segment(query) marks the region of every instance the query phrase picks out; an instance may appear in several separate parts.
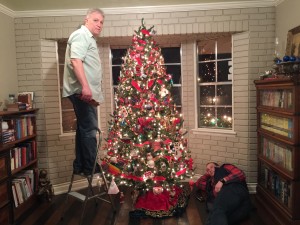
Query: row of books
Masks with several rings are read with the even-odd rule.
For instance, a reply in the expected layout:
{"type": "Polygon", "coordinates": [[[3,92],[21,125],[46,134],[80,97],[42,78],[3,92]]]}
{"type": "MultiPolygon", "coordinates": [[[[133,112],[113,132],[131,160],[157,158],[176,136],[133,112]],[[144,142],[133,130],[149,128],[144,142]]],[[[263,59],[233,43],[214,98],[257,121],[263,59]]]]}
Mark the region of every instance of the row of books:
{"type": "Polygon", "coordinates": [[[274,116],[269,114],[263,113],[261,115],[261,128],[262,128],[271,132],[282,135],[282,136],[290,138],[293,138],[293,120],[289,118],[274,116]]]}
{"type": "Polygon", "coordinates": [[[262,150],[262,152],[261,150],[263,156],[271,160],[277,164],[290,171],[293,171],[292,158],[292,149],[287,148],[286,146],[284,147],[264,137],[262,137],[262,147],[261,145],[262,150]]]}
{"type": "Polygon", "coordinates": [[[288,109],[292,108],[292,90],[288,89],[278,89],[276,90],[260,90],[260,104],[264,106],[276,107],[288,109]]]}
{"type": "Polygon", "coordinates": [[[37,158],[37,151],[36,142],[35,140],[31,140],[33,141],[24,142],[17,146],[12,149],[11,149],[10,153],[11,165],[11,171],[20,167],[22,167],[26,165],[33,160],[37,158]]]}
{"type": "Polygon", "coordinates": [[[34,120],[35,115],[31,114],[27,115],[25,115],[21,117],[8,119],[4,120],[7,122],[8,126],[9,129],[6,129],[2,131],[2,138],[1,142],[4,143],[8,143],[11,139],[12,141],[17,140],[34,134],[34,120]],[[12,139],[12,134],[14,135],[14,140],[12,139]]]}
{"type": "Polygon", "coordinates": [[[277,173],[270,169],[266,167],[263,168],[264,173],[263,178],[263,183],[264,187],[270,191],[279,201],[288,207],[291,208],[292,196],[291,186],[289,182],[281,178],[277,173]]]}
{"type": "Polygon", "coordinates": [[[34,194],[37,188],[37,180],[38,175],[37,170],[24,170],[15,177],[12,181],[12,189],[14,204],[15,207],[17,207],[27,200],[29,198],[34,194]]]}

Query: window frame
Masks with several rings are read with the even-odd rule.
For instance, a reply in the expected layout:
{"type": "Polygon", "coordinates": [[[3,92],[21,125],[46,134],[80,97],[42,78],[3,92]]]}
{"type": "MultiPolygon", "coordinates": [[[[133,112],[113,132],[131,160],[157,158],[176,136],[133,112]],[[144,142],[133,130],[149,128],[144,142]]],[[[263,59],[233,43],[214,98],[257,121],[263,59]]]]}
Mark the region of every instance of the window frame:
{"type": "MultiPolygon", "coordinates": [[[[179,48],[180,60],[180,62],[178,63],[166,63],[166,61],[163,65],[167,67],[168,65],[172,66],[175,65],[179,65],[180,67],[180,83],[178,84],[173,84],[173,87],[177,88],[180,87],[180,102],[181,104],[179,105],[176,104],[176,109],[178,110],[179,108],[182,113],[182,47],[180,42],[180,44],[168,46],[169,45],[164,45],[160,46],[161,49],[166,48],[179,48]]],[[[129,47],[122,46],[118,46],[110,45],[110,58],[111,74],[112,92],[112,111],[113,111],[115,107],[114,100],[114,89],[119,85],[114,85],[113,70],[112,72],[113,67],[119,67],[123,64],[113,64],[113,57],[112,50],[117,49],[127,50],[128,48],[129,47]]]]}
{"type": "MultiPolygon", "coordinates": [[[[236,136],[236,132],[234,130],[234,89],[233,56],[233,37],[231,33],[231,58],[227,58],[217,59],[218,51],[218,47],[216,42],[217,42],[219,38],[214,38],[215,44],[214,48],[215,52],[214,53],[215,55],[213,60],[200,61],[199,56],[199,43],[202,40],[197,40],[195,45],[196,51],[196,74],[195,72],[196,80],[196,101],[197,105],[195,122],[196,126],[193,130],[195,134],[201,134],[205,133],[207,135],[213,134],[226,135],[224,136],[232,135],[236,136]],[[231,128],[223,128],[215,126],[216,127],[200,127],[200,108],[201,110],[200,101],[200,90],[201,86],[206,86],[208,85],[212,85],[216,87],[220,85],[231,85],[231,105],[222,105],[220,107],[225,107],[231,106],[231,118],[232,124],[231,128]],[[215,71],[216,78],[216,82],[209,82],[199,83],[199,64],[208,62],[212,62],[216,63],[216,73],[215,71]],[[223,81],[217,82],[217,64],[222,61],[227,61],[231,62],[231,81],[223,81]]],[[[216,105],[212,105],[214,109],[219,108],[220,106],[216,105]]],[[[215,97],[217,92],[215,87],[215,97]]],[[[215,110],[216,114],[217,116],[217,110],[215,110]]]]}

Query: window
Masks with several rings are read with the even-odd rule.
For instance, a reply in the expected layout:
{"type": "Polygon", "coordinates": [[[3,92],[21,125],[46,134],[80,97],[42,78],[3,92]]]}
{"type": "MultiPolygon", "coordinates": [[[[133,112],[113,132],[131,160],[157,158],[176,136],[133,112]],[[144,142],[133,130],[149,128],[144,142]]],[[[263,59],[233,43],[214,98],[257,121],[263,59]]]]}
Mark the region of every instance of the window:
{"type": "Polygon", "coordinates": [[[169,47],[167,48],[161,48],[161,52],[164,58],[166,69],[167,74],[172,74],[173,86],[171,89],[172,96],[178,112],[181,112],[181,106],[182,108],[181,99],[181,56],[180,47],[169,47]]]}
{"type": "MultiPolygon", "coordinates": [[[[162,48],[161,51],[164,58],[166,68],[168,74],[172,74],[173,78],[173,86],[171,90],[174,101],[176,105],[178,111],[181,112],[181,56],[180,47],[170,47],[166,48],[162,48]]],[[[61,98],[61,107],[62,129],[62,133],[70,133],[75,132],[77,124],[76,118],[72,104],[68,98],[61,98]]],[[[112,77],[114,90],[118,86],[121,64],[123,63],[122,58],[126,53],[128,49],[123,48],[111,49],[112,58],[112,77]]],[[[65,53],[67,41],[65,40],[59,40],[57,43],[57,49],[59,68],[59,81],[60,93],[62,93],[63,83],[64,62],[65,58],[65,53]]]]}
{"type": "MultiPolygon", "coordinates": [[[[61,108],[62,128],[62,132],[64,133],[68,133],[75,132],[76,130],[77,122],[75,114],[72,103],[71,102],[68,98],[61,98],[61,108]]],[[[60,95],[61,97],[63,86],[63,77],[64,69],[65,53],[67,44],[67,40],[62,40],[57,42],[57,49],[59,68],[59,79],[60,83],[59,84],[60,91],[60,95]]]]}
{"type": "Polygon", "coordinates": [[[228,129],[232,129],[232,124],[233,122],[232,115],[232,45],[231,36],[225,36],[212,40],[207,40],[198,42],[198,127],[201,128],[228,129]]]}
{"type": "MultiPolygon", "coordinates": [[[[164,59],[167,74],[172,74],[173,86],[171,90],[172,96],[178,112],[181,112],[181,106],[182,108],[181,101],[181,56],[180,47],[168,47],[164,48],[161,48],[161,52],[164,59]]],[[[116,88],[119,82],[119,77],[121,68],[121,64],[123,63],[122,57],[126,55],[127,49],[114,49],[113,46],[111,50],[112,58],[112,71],[113,85],[114,89],[116,88]]]]}

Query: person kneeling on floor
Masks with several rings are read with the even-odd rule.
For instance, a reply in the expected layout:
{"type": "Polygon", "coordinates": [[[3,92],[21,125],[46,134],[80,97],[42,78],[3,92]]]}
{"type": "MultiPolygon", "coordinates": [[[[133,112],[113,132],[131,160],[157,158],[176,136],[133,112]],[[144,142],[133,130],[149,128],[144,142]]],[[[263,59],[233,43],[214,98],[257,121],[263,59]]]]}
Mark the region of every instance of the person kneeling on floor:
{"type": "Polygon", "coordinates": [[[197,180],[194,185],[194,191],[200,191],[205,193],[205,197],[207,209],[209,213],[205,225],[232,225],[237,224],[243,220],[249,217],[250,212],[253,208],[250,198],[249,191],[247,186],[246,179],[244,172],[235,166],[231,164],[224,164],[220,166],[214,162],[209,162],[206,166],[206,173],[197,180]]]}

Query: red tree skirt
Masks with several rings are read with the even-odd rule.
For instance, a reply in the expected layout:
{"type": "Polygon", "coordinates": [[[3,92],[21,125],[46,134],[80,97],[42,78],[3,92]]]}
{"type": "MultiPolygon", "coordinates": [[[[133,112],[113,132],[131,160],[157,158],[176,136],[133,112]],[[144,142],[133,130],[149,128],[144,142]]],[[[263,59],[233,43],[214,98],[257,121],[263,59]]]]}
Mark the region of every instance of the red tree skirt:
{"type": "Polygon", "coordinates": [[[154,217],[159,218],[175,216],[180,216],[184,212],[188,202],[189,197],[187,189],[182,189],[178,187],[175,187],[175,194],[171,195],[168,191],[164,190],[161,194],[155,194],[151,191],[144,193],[138,197],[134,206],[135,210],[130,212],[130,216],[135,217],[154,217]]]}

